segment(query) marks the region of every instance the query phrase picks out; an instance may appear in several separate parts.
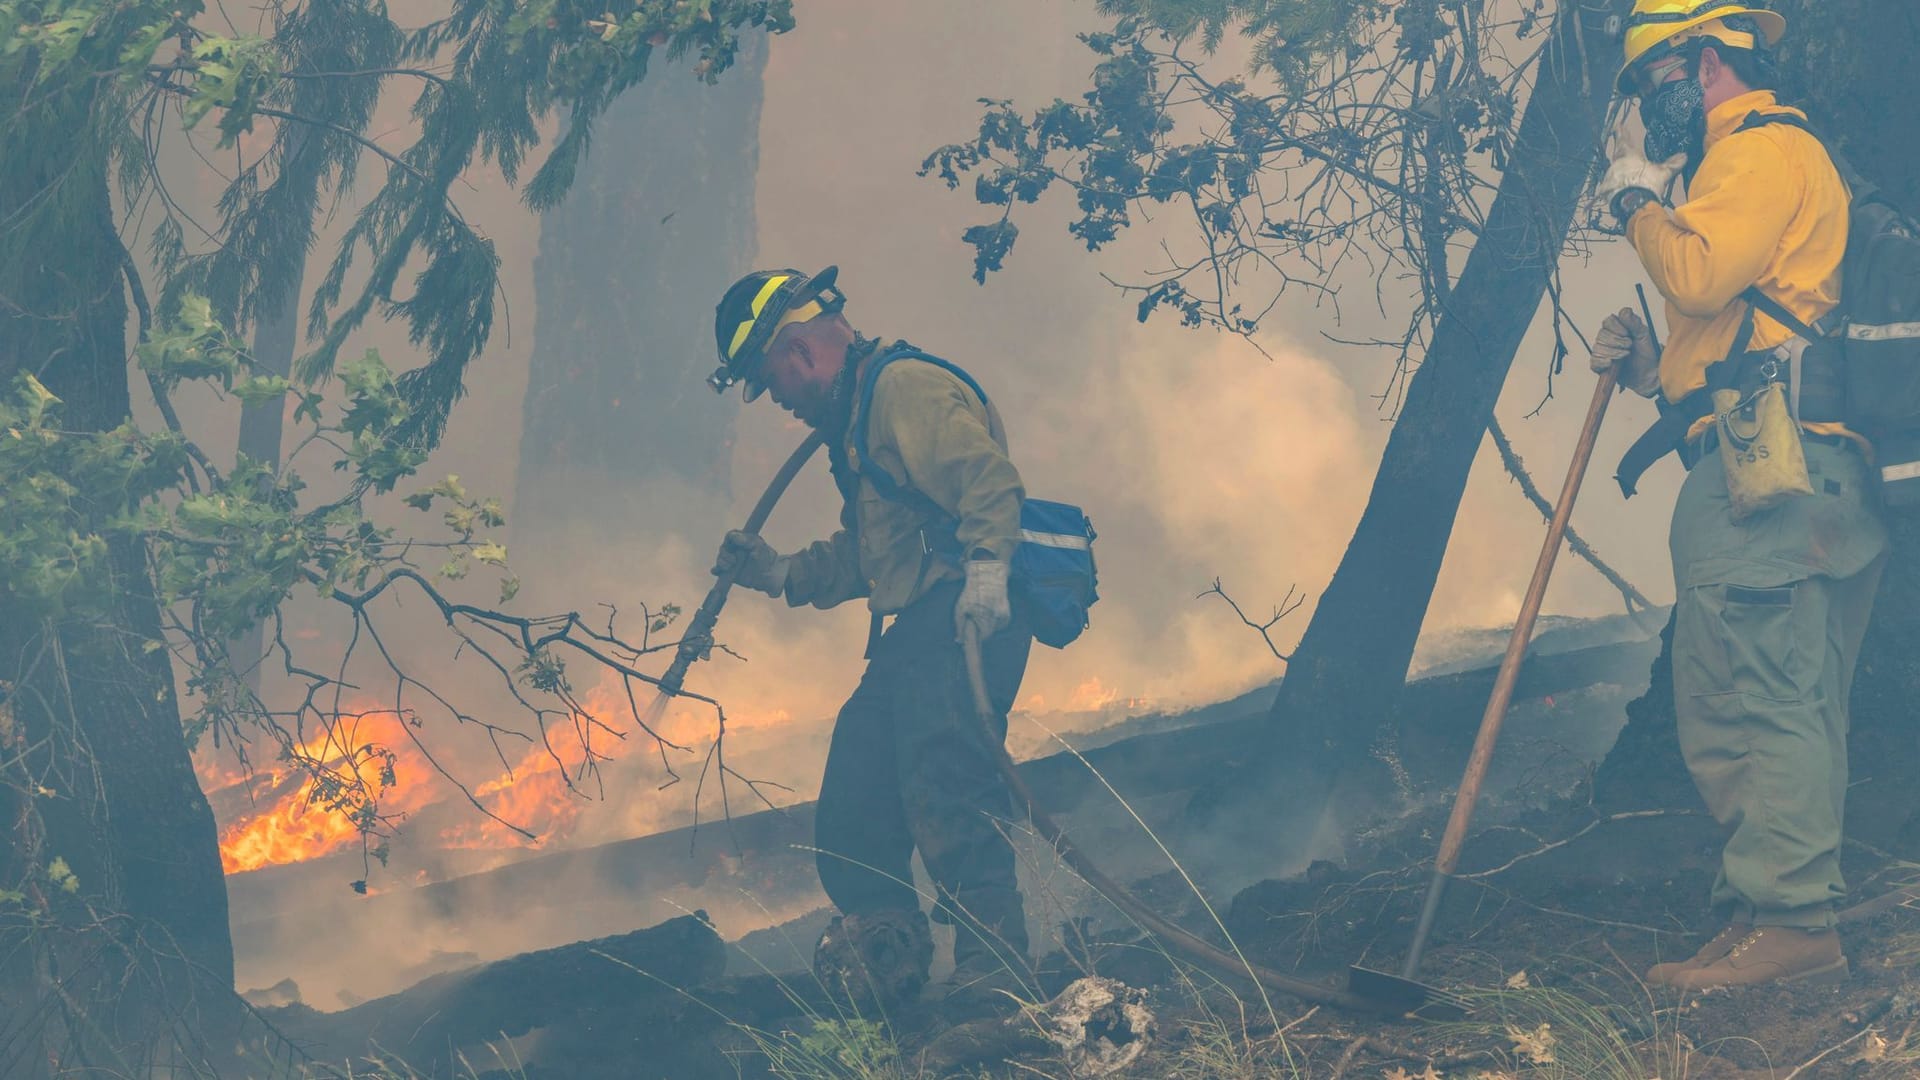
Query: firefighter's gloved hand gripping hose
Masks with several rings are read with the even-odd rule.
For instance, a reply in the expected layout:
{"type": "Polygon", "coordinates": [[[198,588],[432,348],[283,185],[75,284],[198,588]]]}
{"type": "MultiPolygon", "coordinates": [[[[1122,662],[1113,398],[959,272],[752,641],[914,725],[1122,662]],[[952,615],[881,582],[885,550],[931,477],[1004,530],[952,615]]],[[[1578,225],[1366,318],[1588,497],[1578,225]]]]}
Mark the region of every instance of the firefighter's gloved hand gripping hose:
{"type": "MultiPolygon", "coordinates": [[[[663,711],[671,698],[681,693],[686,675],[693,662],[707,658],[711,653],[713,629],[734,583],[734,571],[730,569],[718,575],[707,596],[686,627],[672,662],[658,684],[658,693],[649,714],[663,711]]],[[[815,431],[802,443],[782,466],[750,513],[741,531],[757,535],[763,527],[772,510],[799,472],[824,443],[824,437],[815,431]]]]}

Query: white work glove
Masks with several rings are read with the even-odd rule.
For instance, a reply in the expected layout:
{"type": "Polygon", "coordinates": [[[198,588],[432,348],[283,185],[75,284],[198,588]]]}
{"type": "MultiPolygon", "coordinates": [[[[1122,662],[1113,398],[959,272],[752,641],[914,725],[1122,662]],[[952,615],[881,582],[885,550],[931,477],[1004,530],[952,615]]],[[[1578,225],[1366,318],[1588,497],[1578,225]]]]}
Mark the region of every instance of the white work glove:
{"type": "Polygon", "coordinates": [[[790,565],[790,557],[778,554],[759,535],[741,530],[732,530],[725,536],[712,572],[717,577],[732,571],[734,584],[753,589],[777,598],[783,595],[790,565]]]}
{"type": "Polygon", "coordinates": [[[1609,167],[1596,188],[1596,195],[1623,229],[1630,215],[1622,205],[1623,198],[1631,192],[1643,192],[1654,201],[1664,201],[1675,179],[1684,167],[1687,155],[1680,154],[1659,163],[1649,161],[1635,139],[1617,124],[1607,143],[1609,167]]]}
{"type": "Polygon", "coordinates": [[[1650,398],[1660,391],[1659,356],[1648,328],[1639,315],[1629,307],[1604,318],[1591,347],[1590,365],[1597,375],[1618,368],[1618,384],[1644,397],[1650,398]]]}
{"type": "Polygon", "coordinates": [[[956,640],[964,643],[971,632],[977,635],[975,641],[984,642],[1011,622],[1009,587],[1009,563],[996,560],[971,560],[964,563],[966,578],[955,607],[956,640]]]}

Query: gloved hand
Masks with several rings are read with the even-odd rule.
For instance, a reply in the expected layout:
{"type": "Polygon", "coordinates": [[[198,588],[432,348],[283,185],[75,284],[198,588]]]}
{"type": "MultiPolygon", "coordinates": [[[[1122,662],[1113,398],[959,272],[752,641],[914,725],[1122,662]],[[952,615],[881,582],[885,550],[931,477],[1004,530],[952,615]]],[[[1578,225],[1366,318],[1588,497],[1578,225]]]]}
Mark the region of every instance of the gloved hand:
{"type": "Polygon", "coordinates": [[[1622,228],[1630,215],[1622,204],[1624,196],[1632,192],[1643,192],[1656,202],[1665,199],[1668,190],[1685,165],[1686,155],[1680,154],[1659,163],[1649,161],[1634,140],[1617,124],[1607,143],[1609,167],[1596,188],[1596,194],[1622,228]]]}
{"type": "Polygon", "coordinates": [[[1011,619],[1009,588],[1009,564],[1003,561],[982,559],[965,562],[966,579],[955,607],[956,640],[966,642],[970,627],[977,635],[977,640],[982,642],[1007,626],[1011,619]]]}
{"type": "Polygon", "coordinates": [[[1659,356],[1648,328],[1639,315],[1628,307],[1604,319],[1592,345],[1590,364],[1596,375],[1618,367],[1618,384],[1644,397],[1650,398],[1660,391],[1659,356]]]}
{"type": "Polygon", "coordinates": [[[783,596],[791,557],[780,555],[758,535],[741,530],[732,530],[725,536],[712,571],[716,577],[732,571],[734,583],[776,597],[783,596]]]}

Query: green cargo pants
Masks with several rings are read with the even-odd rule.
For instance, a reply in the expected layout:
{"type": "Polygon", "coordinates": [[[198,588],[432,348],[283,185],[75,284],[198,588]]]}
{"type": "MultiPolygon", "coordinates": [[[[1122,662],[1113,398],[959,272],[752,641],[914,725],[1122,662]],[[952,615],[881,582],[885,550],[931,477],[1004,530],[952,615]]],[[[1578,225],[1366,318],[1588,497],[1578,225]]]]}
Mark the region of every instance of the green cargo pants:
{"type": "Polygon", "coordinates": [[[1731,518],[1724,468],[1712,452],[1688,474],[1677,501],[1670,539],[1676,584],[1673,668],[1679,741],[1684,758],[1709,809],[1731,831],[1711,898],[1715,910],[1731,921],[1798,927],[1832,926],[1834,902],[1845,893],[1839,865],[1847,775],[1848,695],[1888,545],[1866,462],[1857,451],[1809,441],[1805,449],[1814,492],[1737,522],[1731,518]]]}

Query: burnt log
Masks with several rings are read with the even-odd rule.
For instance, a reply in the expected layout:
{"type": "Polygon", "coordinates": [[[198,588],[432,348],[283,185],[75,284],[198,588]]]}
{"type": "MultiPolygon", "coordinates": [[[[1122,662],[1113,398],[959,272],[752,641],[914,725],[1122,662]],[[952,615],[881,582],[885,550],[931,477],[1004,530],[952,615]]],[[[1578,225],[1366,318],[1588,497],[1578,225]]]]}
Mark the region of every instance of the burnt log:
{"type": "Polygon", "coordinates": [[[422,1076],[456,1076],[463,1053],[518,1037],[535,1030],[560,1025],[575,1027],[600,1021],[637,1032],[651,1026],[663,1042],[679,1038],[670,1025],[642,1025],[639,1021],[677,1007],[686,992],[719,979],[725,967],[725,945],[700,911],[643,930],[524,954],[470,969],[434,976],[404,991],[328,1015],[298,1005],[268,1015],[277,1028],[318,1061],[334,1065],[375,1058],[388,1062],[401,1061],[422,1076]]]}

